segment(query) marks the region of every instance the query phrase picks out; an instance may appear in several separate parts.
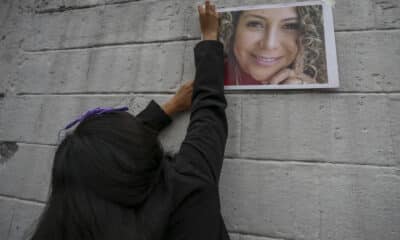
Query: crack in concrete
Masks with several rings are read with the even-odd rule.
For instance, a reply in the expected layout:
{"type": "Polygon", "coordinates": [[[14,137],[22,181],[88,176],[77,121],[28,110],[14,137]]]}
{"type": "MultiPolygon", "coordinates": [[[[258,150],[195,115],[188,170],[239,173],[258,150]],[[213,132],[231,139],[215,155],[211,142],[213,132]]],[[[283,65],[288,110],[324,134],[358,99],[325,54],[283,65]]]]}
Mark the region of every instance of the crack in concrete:
{"type": "Polygon", "coordinates": [[[8,240],[10,237],[11,232],[14,219],[15,213],[14,211],[13,211],[9,226],[7,234],[7,238],[6,239],[8,240]]]}
{"type": "Polygon", "coordinates": [[[35,11],[36,14],[45,14],[62,13],[68,11],[78,10],[85,9],[93,8],[102,7],[110,5],[120,5],[138,2],[155,1],[153,0],[120,0],[122,1],[106,2],[98,4],[89,4],[77,6],[66,6],[65,2],[63,1],[62,5],[61,5],[57,7],[49,8],[41,10],[40,9],[35,11]]]}
{"type": "Polygon", "coordinates": [[[51,48],[35,49],[37,50],[31,49],[24,49],[23,51],[26,53],[34,53],[55,52],[77,50],[98,49],[111,47],[128,46],[133,46],[137,45],[141,46],[168,43],[177,43],[191,41],[200,40],[200,38],[198,37],[176,37],[178,38],[164,39],[166,40],[144,41],[133,41],[121,42],[111,43],[95,44],[84,46],[69,47],[63,48],[51,48]]]}

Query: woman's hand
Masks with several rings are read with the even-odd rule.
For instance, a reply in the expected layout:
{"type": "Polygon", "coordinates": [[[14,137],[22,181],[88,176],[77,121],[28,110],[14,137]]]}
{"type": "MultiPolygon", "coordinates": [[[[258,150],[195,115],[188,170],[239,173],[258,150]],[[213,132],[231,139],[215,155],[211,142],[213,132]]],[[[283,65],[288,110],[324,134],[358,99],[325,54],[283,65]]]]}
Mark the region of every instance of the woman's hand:
{"type": "Polygon", "coordinates": [[[215,5],[210,3],[210,1],[206,1],[204,5],[200,5],[198,6],[198,10],[200,21],[200,25],[203,38],[203,40],[217,40],[218,34],[218,13],[216,12],[215,5]]]}
{"type": "Polygon", "coordinates": [[[176,113],[188,110],[191,106],[194,80],[182,84],[173,97],[167,101],[163,106],[162,104],[162,108],[167,115],[171,116],[175,114],[176,113]]]}
{"type": "Polygon", "coordinates": [[[301,45],[302,39],[301,37],[298,41],[298,51],[297,56],[293,64],[295,66],[292,68],[286,68],[282,70],[277,73],[269,80],[267,84],[307,84],[317,83],[315,79],[306,74],[304,74],[304,47],[302,43],[301,45]]]}
{"type": "Polygon", "coordinates": [[[273,76],[268,82],[268,84],[276,85],[279,84],[307,84],[316,83],[316,80],[307,75],[303,73],[296,73],[293,69],[287,68],[282,70],[273,76]]]}

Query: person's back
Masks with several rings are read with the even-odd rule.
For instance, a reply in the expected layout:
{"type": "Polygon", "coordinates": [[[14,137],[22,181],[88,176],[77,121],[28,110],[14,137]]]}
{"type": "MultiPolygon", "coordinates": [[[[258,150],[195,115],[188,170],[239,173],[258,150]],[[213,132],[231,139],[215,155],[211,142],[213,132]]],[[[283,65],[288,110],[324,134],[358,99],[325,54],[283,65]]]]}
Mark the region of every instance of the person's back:
{"type": "Polygon", "coordinates": [[[229,239],[220,211],[218,185],[223,159],[227,134],[227,124],[225,112],[226,104],[223,88],[223,45],[217,41],[218,18],[214,6],[206,2],[206,7],[199,7],[200,19],[204,41],[200,42],[195,48],[196,77],[194,83],[186,83],[169,102],[161,106],[152,101],[136,118],[120,109],[110,109],[90,112],[79,119],[79,124],[75,130],[66,136],[58,148],[54,160],[49,200],[32,239],[154,239],[229,239]],[[165,156],[157,139],[158,133],[171,122],[170,116],[189,107],[192,98],[191,115],[186,136],[178,153],[174,157],[165,156]]]}

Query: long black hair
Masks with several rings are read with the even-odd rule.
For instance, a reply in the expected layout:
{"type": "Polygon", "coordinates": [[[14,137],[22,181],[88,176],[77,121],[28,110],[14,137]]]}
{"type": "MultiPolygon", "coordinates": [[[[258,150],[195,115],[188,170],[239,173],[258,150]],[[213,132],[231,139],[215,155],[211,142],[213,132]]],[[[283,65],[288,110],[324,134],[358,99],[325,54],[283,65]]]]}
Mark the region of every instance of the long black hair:
{"type": "Polygon", "coordinates": [[[112,112],[97,116],[90,117],[85,120],[71,133],[66,136],[56,151],[53,165],[49,199],[31,239],[35,240],[52,239],[63,240],[96,239],[145,239],[145,230],[136,214],[137,210],[149,194],[159,178],[163,152],[156,133],[144,125],[136,118],[126,112],[112,112]]]}

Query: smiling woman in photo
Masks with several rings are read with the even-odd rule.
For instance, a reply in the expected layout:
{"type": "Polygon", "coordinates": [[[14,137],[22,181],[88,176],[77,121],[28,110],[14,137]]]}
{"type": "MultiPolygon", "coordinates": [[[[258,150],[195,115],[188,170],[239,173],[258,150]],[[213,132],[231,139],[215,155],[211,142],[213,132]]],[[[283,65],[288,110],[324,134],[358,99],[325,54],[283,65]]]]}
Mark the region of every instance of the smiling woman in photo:
{"type": "Polygon", "coordinates": [[[296,84],[327,83],[323,33],[322,6],[300,6],[294,7],[272,8],[221,13],[219,37],[225,43],[225,85],[250,85],[273,84],[296,84]]]}

